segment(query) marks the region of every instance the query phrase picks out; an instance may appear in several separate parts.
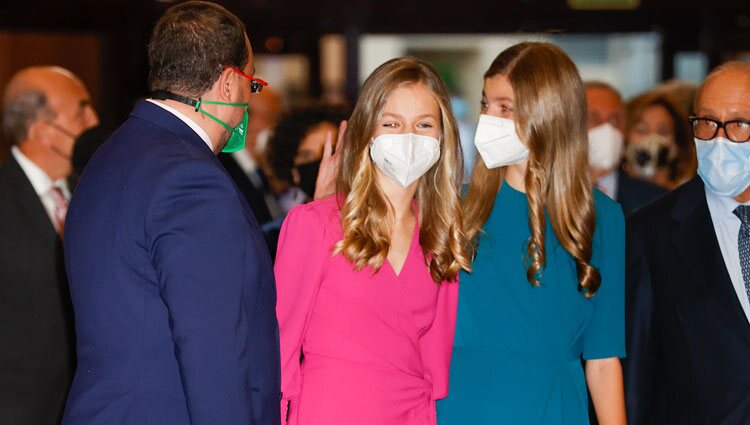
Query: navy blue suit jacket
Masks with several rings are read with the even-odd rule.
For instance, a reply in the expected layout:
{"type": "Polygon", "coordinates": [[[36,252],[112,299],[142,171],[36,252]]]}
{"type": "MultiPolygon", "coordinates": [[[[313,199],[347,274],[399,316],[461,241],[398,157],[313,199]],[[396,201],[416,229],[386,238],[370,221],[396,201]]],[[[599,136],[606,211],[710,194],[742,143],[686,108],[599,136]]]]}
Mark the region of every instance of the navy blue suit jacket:
{"type": "Polygon", "coordinates": [[[626,310],[627,314],[627,358],[623,361],[628,419],[631,425],[709,425],[744,425],[750,423],[750,326],[734,289],[722,256],[709,211],[703,183],[698,176],[689,182],[652,204],[640,210],[630,217],[627,224],[626,310]]]}
{"type": "Polygon", "coordinates": [[[65,236],[65,256],[75,314],[78,364],[62,424],[203,425],[236,425],[279,424],[280,385],[278,327],[275,312],[275,286],[270,259],[262,235],[253,214],[211,150],[195,132],[171,113],[149,102],[139,103],[128,119],[95,154],[82,176],[69,208],[65,236]]]}
{"type": "Polygon", "coordinates": [[[622,205],[623,212],[626,217],[646,205],[665,195],[669,191],[650,182],[630,177],[624,171],[620,170],[617,176],[618,180],[617,191],[615,199],[622,205]]]}

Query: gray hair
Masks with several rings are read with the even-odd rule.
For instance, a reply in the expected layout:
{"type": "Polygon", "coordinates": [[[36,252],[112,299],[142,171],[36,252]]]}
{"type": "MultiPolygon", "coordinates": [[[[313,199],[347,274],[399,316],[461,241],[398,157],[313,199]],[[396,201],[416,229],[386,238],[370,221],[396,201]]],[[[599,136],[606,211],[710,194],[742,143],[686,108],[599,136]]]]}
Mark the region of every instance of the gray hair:
{"type": "Polygon", "coordinates": [[[6,100],[2,113],[2,130],[10,142],[15,145],[25,140],[28,136],[29,129],[39,118],[46,118],[50,119],[55,117],[55,112],[48,106],[47,97],[43,92],[35,90],[27,90],[12,98],[6,100]]]}

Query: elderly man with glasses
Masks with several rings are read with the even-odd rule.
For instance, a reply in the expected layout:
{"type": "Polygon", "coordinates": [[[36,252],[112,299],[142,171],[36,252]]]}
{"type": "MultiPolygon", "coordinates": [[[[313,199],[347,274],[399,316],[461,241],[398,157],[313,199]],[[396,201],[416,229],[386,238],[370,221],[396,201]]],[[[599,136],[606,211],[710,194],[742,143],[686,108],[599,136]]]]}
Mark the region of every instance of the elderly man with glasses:
{"type": "Polygon", "coordinates": [[[695,116],[690,118],[699,162],[698,176],[659,201],[633,215],[628,222],[627,271],[627,315],[628,358],[625,364],[626,396],[630,424],[703,424],[722,425],[750,423],[750,141],[750,64],[729,61],[712,72],[701,86],[695,101],[695,116]]]}

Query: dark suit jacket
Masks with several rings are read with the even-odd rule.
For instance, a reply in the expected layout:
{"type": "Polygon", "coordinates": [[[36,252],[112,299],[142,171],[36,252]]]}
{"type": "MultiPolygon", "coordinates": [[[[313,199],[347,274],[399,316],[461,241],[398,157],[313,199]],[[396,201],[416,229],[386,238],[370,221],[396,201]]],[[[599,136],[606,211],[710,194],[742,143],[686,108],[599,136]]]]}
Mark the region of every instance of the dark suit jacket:
{"type": "Polygon", "coordinates": [[[621,169],[618,173],[618,181],[616,199],[622,206],[623,212],[626,217],[637,210],[663,196],[668,192],[666,189],[647,181],[630,177],[621,169]]]}
{"type": "Polygon", "coordinates": [[[265,200],[263,192],[255,187],[243,170],[230,153],[220,153],[218,157],[220,161],[225,168],[227,172],[244,196],[259,223],[263,224],[271,221],[272,218],[265,200]]]}
{"type": "Polygon", "coordinates": [[[63,420],[64,425],[94,424],[215,425],[279,424],[280,389],[278,327],[275,314],[275,286],[270,259],[258,226],[248,205],[208,146],[185,123],[155,104],[140,102],[127,120],[93,156],[80,179],[68,213],[65,238],[66,262],[75,312],[78,341],[78,366],[63,420]]]}
{"type": "Polygon", "coordinates": [[[626,399],[630,424],[700,424],[725,425],[750,423],[750,328],[728,274],[713,227],[702,181],[697,177],[660,200],[634,214],[628,221],[627,260],[627,330],[628,356],[625,360],[626,399]]]}
{"type": "Polygon", "coordinates": [[[73,317],[63,264],[62,243],[36,192],[15,158],[9,154],[0,168],[0,423],[28,425],[35,424],[59,424],[72,377],[75,364],[73,317]]]}

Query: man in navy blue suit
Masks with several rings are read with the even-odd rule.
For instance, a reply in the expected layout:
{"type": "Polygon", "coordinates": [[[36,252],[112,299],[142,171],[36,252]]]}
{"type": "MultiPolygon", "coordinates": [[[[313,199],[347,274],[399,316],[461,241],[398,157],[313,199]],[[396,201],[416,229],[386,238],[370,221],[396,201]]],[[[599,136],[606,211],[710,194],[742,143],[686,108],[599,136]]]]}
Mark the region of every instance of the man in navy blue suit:
{"type": "Polygon", "coordinates": [[[62,423],[66,425],[100,424],[165,425],[236,425],[279,424],[279,389],[278,327],[275,315],[275,286],[270,260],[260,229],[246,202],[217,159],[216,153],[242,148],[247,120],[247,101],[264,83],[254,78],[253,54],[242,21],[219,5],[203,2],[188,2],[170,8],[155,26],[148,48],[152,98],[138,104],[128,119],[93,156],[82,176],[68,211],[65,236],[66,262],[75,314],[78,366],[62,423]]]}
{"type": "Polygon", "coordinates": [[[710,74],[700,88],[695,101],[695,116],[690,118],[698,159],[698,176],[661,199],[637,212],[629,218],[627,232],[627,356],[624,372],[629,424],[731,425],[750,424],[750,63],[729,62],[710,74]]]}

